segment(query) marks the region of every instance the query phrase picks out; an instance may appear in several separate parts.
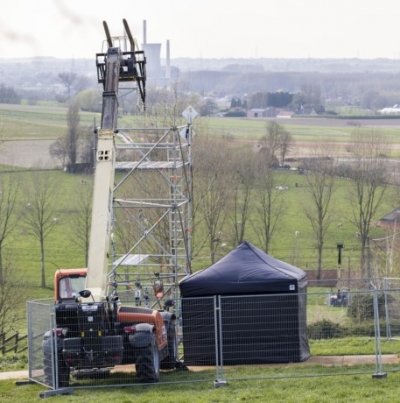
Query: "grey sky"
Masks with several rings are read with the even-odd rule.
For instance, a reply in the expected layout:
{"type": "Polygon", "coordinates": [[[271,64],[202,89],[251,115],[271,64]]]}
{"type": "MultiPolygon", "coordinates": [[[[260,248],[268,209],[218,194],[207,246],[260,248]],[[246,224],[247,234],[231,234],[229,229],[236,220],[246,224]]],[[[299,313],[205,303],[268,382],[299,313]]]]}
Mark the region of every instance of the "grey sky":
{"type": "Polygon", "coordinates": [[[225,1],[219,0],[142,0],[5,0],[1,6],[0,21],[0,58],[39,56],[52,56],[66,58],[93,58],[95,53],[101,51],[101,44],[104,37],[102,21],[107,20],[112,35],[122,35],[122,19],[126,18],[135,37],[142,43],[143,39],[143,20],[147,20],[147,41],[162,43],[162,56],[165,56],[165,42],[169,38],[171,46],[171,57],[236,58],[260,57],[279,58],[376,58],[380,57],[400,59],[400,43],[398,32],[400,17],[400,4],[399,0],[236,0],[225,1]]]}

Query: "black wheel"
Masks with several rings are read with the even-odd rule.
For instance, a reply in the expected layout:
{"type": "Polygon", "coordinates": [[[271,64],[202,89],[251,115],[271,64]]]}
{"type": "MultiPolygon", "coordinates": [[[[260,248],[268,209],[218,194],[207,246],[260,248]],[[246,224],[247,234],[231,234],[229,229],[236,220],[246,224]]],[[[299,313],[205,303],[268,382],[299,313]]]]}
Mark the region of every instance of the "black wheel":
{"type": "Polygon", "coordinates": [[[54,387],[53,383],[54,381],[53,376],[53,372],[54,362],[52,354],[47,352],[44,352],[43,365],[44,363],[44,373],[46,386],[47,385],[51,387],[54,387]]]}
{"type": "Polygon", "coordinates": [[[58,359],[58,387],[60,388],[64,388],[69,387],[70,381],[70,369],[64,360],[61,354],[59,354],[58,359]]]}
{"type": "Polygon", "coordinates": [[[157,348],[155,337],[156,336],[152,335],[152,340],[149,346],[140,349],[138,353],[135,365],[136,367],[136,373],[138,378],[140,382],[145,383],[154,383],[158,382],[160,373],[160,363],[158,347],[157,348]]]}
{"type": "MultiPolygon", "coordinates": [[[[69,387],[70,375],[70,369],[65,362],[62,356],[62,354],[58,354],[58,358],[57,362],[58,368],[57,374],[54,372],[54,377],[58,375],[58,388],[64,388],[69,387]]],[[[54,385],[53,372],[53,368],[55,369],[56,362],[55,357],[51,353],[45,352],[44,355],[44,369],[45,381],[47,385],[54,388],[57,385],[54,385]]]]}
{"type": "Polygon", "coordinates": [[[167,332],[168,344],[168,355],[162,360],[161,364],[161,368],[164,369],[172,369],[176,367],[177,355],[177,349],[178,349],[176,333],[176,326],[175,322],[170,322],[168,328],[167,332]]]}

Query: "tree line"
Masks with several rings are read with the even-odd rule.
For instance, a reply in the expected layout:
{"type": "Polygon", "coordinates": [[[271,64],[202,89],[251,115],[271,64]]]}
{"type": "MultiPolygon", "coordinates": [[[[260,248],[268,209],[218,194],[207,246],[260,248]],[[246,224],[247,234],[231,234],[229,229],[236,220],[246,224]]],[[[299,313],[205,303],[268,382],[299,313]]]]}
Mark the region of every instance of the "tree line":
{"type": "MultiPolygon", "coordinates": [[[[343,72],[321,71],[296,71],[230,70],[213,70],[179,71],[172,81],[180,83],[181,90],[186,94],[196,94],[201,100],[205,115],[216,113],[214,105],[209,100],[227,96],[233,97],[231,108],[263,108],[269,106],[284,107],[288,105],[295,110],[302,108],[312,108],[318,113],[331,112],[339,106],[347,106],[363,108],[373,111],[400,103],[400,90],[398,72],[390,73],[383,71],[343,72]],[[294,98],[289,102],[290,97],[294,98]]],[[[65,104],[81,92],[81,109],[91,111],[98,111],[101,95],[97,89],[97,82],[94,78],[72,70],[48,74],[31,74],[37,81],[27,86],[18,85],[11,73],[6,75],[8,85],[0,82],[2,93],[0,102],[9,103],[20,103],[21,99],[26,99],[31,103],[41,100],[52,100],[65,104]]],[[[137,112],[129,106],[134,96],[128,94],[126,99],[121,99],[128,114],[137,112]]],[[[25,77],[29,75],[24,68],[25,77]]]]}

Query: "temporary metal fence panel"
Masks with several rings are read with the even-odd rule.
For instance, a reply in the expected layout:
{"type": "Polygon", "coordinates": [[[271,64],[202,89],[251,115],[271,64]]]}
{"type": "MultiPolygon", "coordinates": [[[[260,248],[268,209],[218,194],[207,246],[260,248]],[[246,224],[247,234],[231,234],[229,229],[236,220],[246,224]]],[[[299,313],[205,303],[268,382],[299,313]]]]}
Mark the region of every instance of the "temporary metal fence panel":
{"type": "Polygon", "coordinates": [[[376,375],[384,372],[384,365],[391,365],[393,359],[398,359],[381,348],[385,310],[384,299],[380,291],[363,289],[363,291],[353,291],[347,290],[343,293],[309,291],[306,295],[292,294],[230,296],[215,297],[212,306],[211,299],[192,298],[190,303],[200,307],[196,315],[190,306],[186,307],[192,318],[190,325],[184,326],[185,361],[193,365],[204,366],[208,363],[217,367],[217,379],[247,379],[260,378],[349,374],[362,373],[376,375]],[[213,326],[217,330],[211,335],[213,326]],[[213,308],[218,315],[213,316],[213,308]],[[194,343],[197,334],[198,344],[194,343]],[[185,331],[190,332],[186,338],[185,331]]]}
{"type": "MultiPolygon", "coordinates": [[[[167,333],[170,340],[164,352],[175,350],[175,361],[155,353],[154,340],[150,345],[132,347],[129,338],[131,334],[122,330],[123,334],[111,331],[100,332],[100,323],[107,308],[106,304],[77,304],[72,301],[56,307],[52,301],[46,302],[31,301],[27,303],[28,317],[29,370],[29,380],[46,386],[51,390],[50,394],[81,388],[123,386],[137,386],[150,383],[214,382],[216,378],[215,365],[186,367],[183,363],[184,350],[182,328],[189,328],[193,322],[201,321],[208,327],[208,318],[201,318],[204,305],[210,306],[209,301],[197,300],[184,304],[182,309],[176,300],[174,305],[177,309],[176,327],[171,336],[169,327],[165,326],[160,332],[167,333]],[[183,321],[178,312],[187,308],[200,314],[193,317],[188,317],[183,321]],[[152,369],[158,369],[160,374],[153,374],[152,369]]],[[[215,321],[212,317],[210,332],[198,334],[199,338],[191,340],[189,351],[194,346],[203,348],[203,338],[213,337],[216,330],[214,326],[215,321]]],[[[211,300],[211,312],[215,315],[213,298],[211,300]]],[[[133,306],[136,310],[142,308],[133,306]]]]}
{"type": "MultiPolygon", "coordinates": [[[[55,388],[55,369],[53,365],[53,361],[45,364],[42,346],[43,339],[46,332],[53,328],[53,317],[52,313],[53,309],[53,304],[52,300],[44,300],[40,301],[27,301],[27,308],[28,336],[28,361],[29,365],[28,372],[28,380],[45,385],[51,388],[55,388]]],[[[49,344],[53,347],[53,342],[49,344]]]]}
{"type": "Polygon", "coordinates": [[[400,279],[385,278],[383,287],[385,310],[386,336],[390,339],[400,339],[400,279]]]}
{"type": "Polygon", "coordinates": [[[382,321],[379,320],[379,313],[384,313],[383,299],[376,290],[348,292],[345,301],[338,304],[330,304],[331,292],[307,293],[307,303],[305,312],[292,294],[230,297],[222,297],[219,311],[222,334],[220,338],[220,351],[225,380],[236,379],[276,378],[364,373],[374,375],[383,373],[385,365],[395,357],[382,355],[381,342],[382,321]]]}
{"type": "MultiPolygon", "coordinates": [[[[224,382],[235,379],[257,379],[336,375],[343,374],[370,374],[377,376],[393,370],[400,370],[398,355],[400,340],[397,336],[400,321],[391,313],[399,311],[400,289],[346,291],[346,295],[336,295],[332,291],[314,292],[309,288],[307,293],[186,298],[175,302],[177,318],[177,368],[166,369],[162,361],[158,383],[224,382]]],[[[120,340],[112,337],[107,341],[99,334],[91,335],[85,346],[86,354],[89,350],[95,370],[75,370],[83,337],[89,337],[78,332],[75,308],[70,307],[70,317],[64,312],[62,321],[58,320],[57,327],[69,329],[69,337],[50,330],[56,328],[54,306],[50,301],[36,301],[28,303],[29,379],[55,390],[66,388],[125,386],[142,385],[148,367],[140,367],[140,362],[149,362],[145,356],[136,364],[128,356],[135,353],[126,345],[127,333],[121,350],[120,340]],[[98,351],[105,351],[110,365],[104,365],[104,357],[99,356],[98,351]],[[66,370],[66,360],[72,368],[66,370]]],[[[84,333],[96,324],[96,313],[89,310],[81,313],[88,324],[91,317],[89,328],[82,324],[84,333]]]]}
{"type": "MultiPolygon", "coordinates": [[[[384,288],[379,292],[378,301],[380,320],[380,347],[384,355],[389,353],[393,356],[397,356],[400,350],[400,279],[396,279],[384,278],[384,288]]],[[[400,362],[394,360],[390,365],[386,365],[383,362],[383,369],[387,372],[400,370],[400,362]]]]}

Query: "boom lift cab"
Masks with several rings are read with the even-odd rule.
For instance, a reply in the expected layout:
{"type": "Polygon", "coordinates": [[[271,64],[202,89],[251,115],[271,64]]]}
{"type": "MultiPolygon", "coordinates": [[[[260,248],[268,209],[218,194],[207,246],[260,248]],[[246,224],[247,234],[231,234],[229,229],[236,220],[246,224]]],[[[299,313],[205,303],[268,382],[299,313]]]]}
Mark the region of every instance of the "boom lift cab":
{"type": "Polygon", "coordinates": [[[77,374],[81,371],[90,372],[106,370],[117,365],[134,363],[136,367],[136,377],[142,382],[154,382],[158,380],[160,368],[174,368],[176,364],[177,349],[175,323],[176,316],[171,312],[133,306],[121,306],[116,294],[107,295],[108,254],[110,241],[115,162],[115,134],[117,129],[118,89],[120,81],[136,81],[143,105],[145,101],[145,57],[142,51],[137,50],[126,20],[122,20],[131,46],[130,52],[122,52],[120,48],[114,47],[106,22],[103,23],[106,34],[108,49],[107,53],[96,54],[98,81],[103,84],[103,97],[101,127],[97,131],[97,143],[90,244],[88,264],[88,268],[58,270],[55,275],[54,291],[56,328],[48,331],[44,336],[42,346],[44,357],[44,371],[47,383],[54,388],[68,387],[71,371],[77,374]]]}

